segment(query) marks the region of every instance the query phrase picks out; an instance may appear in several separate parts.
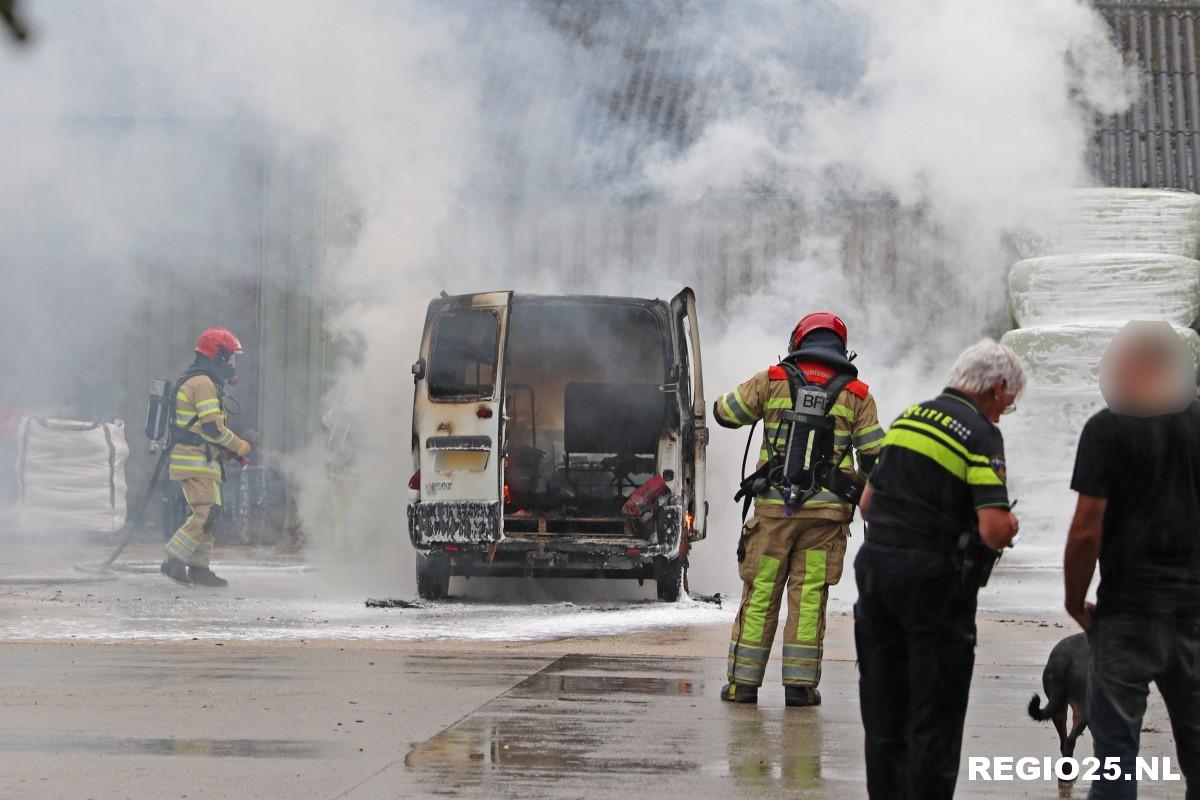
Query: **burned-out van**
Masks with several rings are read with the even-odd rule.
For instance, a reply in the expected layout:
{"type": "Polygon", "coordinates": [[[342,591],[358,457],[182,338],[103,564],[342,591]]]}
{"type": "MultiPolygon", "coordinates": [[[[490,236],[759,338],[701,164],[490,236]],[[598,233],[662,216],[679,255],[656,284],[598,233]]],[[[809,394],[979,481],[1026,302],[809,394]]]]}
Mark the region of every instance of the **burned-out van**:
{"type": "Polygon", "coordinates": [[[670,301],[594,296],[534,296],[505,291],[439,298],[429,305],[415,376],[412,444],[415,473],[409,483],[408,529],[417,552],[418,593],[427,600],[446,597],[451,576],[525,576],[654,579],[660,600],[675,601],[680,594],[690,543],[705,537],[705,450],[707,439],[695,297],[689,288],[670,301]]]}

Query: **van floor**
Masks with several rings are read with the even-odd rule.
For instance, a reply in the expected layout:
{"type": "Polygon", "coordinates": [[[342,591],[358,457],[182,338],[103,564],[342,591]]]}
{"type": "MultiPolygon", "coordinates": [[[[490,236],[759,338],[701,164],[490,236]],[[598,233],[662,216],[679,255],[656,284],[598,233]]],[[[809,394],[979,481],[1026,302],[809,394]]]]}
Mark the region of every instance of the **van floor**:
{"type": "Polygon", "coordinates": [[[576,534],[593,536],[604,535],[626,538],[636,535],[626,518],[619,515],[573,515],[558,511],[537,511],[523,514],[519,513],[506,514],[504,520],[505,533],[546,534],[576,534]]]}

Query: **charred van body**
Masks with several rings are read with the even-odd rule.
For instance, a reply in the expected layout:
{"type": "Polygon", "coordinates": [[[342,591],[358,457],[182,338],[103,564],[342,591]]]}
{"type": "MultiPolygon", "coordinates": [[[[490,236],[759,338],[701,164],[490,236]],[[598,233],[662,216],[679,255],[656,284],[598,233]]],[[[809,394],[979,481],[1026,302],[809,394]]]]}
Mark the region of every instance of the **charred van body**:
{"type": "Polygon", "coordinates": [[[656,580],[660,599],[675,600],[680,591],[690,543],[704,537],[706,516],[704,499],[706,430],[694,293],[687,288],[671,301],[585,296],[533,296],[502,292],[439,298],[430,304],[415,373],[413,436],[414,477],[410,483],[409,532],[418,553],[417,576],[420,595],[433,600],[447,595],[450,576],[608,577],[656,580]]]}

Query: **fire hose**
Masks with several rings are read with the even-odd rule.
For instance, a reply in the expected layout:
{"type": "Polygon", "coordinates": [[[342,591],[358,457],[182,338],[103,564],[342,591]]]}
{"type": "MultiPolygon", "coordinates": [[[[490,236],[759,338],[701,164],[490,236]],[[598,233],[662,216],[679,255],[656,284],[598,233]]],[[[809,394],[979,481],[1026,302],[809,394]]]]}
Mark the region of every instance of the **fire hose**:
{"type": "Polygon", "coordinates": [[[164,446],[157,460],[149,482],[139,504],[135,509],[133,514],[127,520],[123,530],[123,536],[111,554],[105,561],[95,564],[76,564],[75,568],[80,571],[106,573],[112,571],[112,565],[126,549],[144,522],[146,512],[154,494],[171,451],[170,445],[164,446]]]}
{"type": "MultiPolygon", "coordinates": [[[[79,571],[105,573],[112,571],[112,566],[129,545],[137,531],[141,528],[145,520],[146,513],[161,479],[163,469],[170,455],[171,445],[163,447],[141,500],[122,530],[122,538],[108,558],[104,561],[96,564],[75,564],[75,568],[79,571]]],[[[240,456],[236,459],[243,468],[249,466],[249,459],[244,456],[240,456]]]]}

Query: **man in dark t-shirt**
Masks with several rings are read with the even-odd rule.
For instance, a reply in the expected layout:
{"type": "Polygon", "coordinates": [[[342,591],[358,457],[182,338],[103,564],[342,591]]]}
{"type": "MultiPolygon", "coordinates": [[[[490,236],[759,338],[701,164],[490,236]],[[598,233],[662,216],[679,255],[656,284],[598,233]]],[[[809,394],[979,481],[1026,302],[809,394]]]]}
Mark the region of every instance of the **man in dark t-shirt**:
{"type": "Polygon", "coordinates": [[[1183,413],[1147,418],[1119,415],[1105,408],[1087,422],[1079,442],[1071,488],[1083,496],[1104,502],[1099,554],[1100,578],[1094,616],[1141,615],[1157,617],[1200,617],[1200,402],[1194,401],[1183,413]]]}
{"type": "MultiPolygon", "coordinates": [[[[1089,798],[1137,797],[1137,781],[1124,776],[1135,775],[1141,728],[1150,682],[1157,684],[1169,712],[1177,748],[1178,765],[1188,782],[1187,798],[1200,798],[1200,408],[1193,385],[1186,407],[1161,408],[1123,409],[1131,414],[1104,409],[1087,421],[1079,442],[1071,488],[1080,494],[1065,553],[1066,609],[1087,632],[1091,647],[1088,716],[1098,759],[1119,758],[1124,773],[1119,780],[1094,782],[1089,798]],[[1100,574],[1096,606],[1084,601],[1099,556],[1100,574]]],[[[1133,379],[1142,386],[1153,388],[1155,366],[1152,348],[1143,352],[1141,368],[1151,370],[1133,379]]]]}

